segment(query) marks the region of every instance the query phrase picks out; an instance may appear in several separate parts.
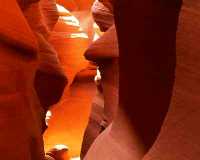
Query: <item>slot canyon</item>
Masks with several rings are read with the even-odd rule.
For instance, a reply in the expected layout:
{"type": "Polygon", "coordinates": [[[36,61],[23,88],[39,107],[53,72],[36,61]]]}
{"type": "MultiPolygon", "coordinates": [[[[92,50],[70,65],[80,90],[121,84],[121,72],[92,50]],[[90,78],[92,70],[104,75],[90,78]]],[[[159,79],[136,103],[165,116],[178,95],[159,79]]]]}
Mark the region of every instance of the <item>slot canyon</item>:
{"type": "Polygon", "coordinates": [[[0,86],[0,160],[200,160],[200,129],[198,125],[200,121],[200,76],[199,72],[200,66],[200,48],[198,39],[200,39],[200,1],[195,0],[66,0],[0,0],[0,86]]]}

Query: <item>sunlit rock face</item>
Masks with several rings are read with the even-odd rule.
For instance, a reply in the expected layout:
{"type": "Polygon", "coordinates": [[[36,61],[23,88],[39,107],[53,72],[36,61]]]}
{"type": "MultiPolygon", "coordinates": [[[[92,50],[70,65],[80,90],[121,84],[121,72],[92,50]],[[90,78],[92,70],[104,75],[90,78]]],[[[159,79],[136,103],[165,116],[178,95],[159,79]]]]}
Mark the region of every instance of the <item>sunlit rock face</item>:
{"type": "Polygon", "coordinates": [[[76,1],[72,0],[68,1],[62,0],[57,0],[57,3],[65,8],[66,8],[71,11],[76,10],[78,10],[78,5],[77,7],[76,1]]]}
{"type": "Polygon", "coordinates": [[[67,9],[75,16],[79,19],[80,23],[81,26],[84,31],[88,34],[90,42],[93,35],[93,20],[91,16],[91,8],[93,1],[94,0],[72,0],[68,1],[62,0],[57,0],[57,3],[61,5],[67,9]]]}
{"type": "Polygon", "coordinates": [[[43,158],[43,154],[42,129],[42,124],[41,120],[43,111],[34,89],[33,84],[35,72],[37,68],[37,41],[33,33],[26,20],[20,7],[16,1],[8,1],[6,2],[0,2],[0,6],[2,10],[1,19],[2,24],[1,27],[1,70],[1,78],[0,82],[1,84],[1,112],[0,110],[1,118],[0,123],[1,129],[0,138],[1,136],[0,146],[1,158],[4,159],[18,159],[16,160],[25,159],[37,159],[39,160],[43,158]]]}
{"type": "Polygon", "coordinates": [[[90,25],[85,24],[86,31],[81,24],[84,20],[84,16],[75,14],[71,12],[62,6],[58,4],[57,6],[60,16],[54,28],[52,33],[49,37],[49,42],[52,44],[56,51],[62,67],[68,79],[68,84],[65,89],[64,93],[60,102],[52,108],[52,117],[49,121],[49,126],[44,136],[45,142],[45,149],[47,150],[57,144],[64,144],[69,146],[69,151],[71,156],[78,156],[80,153],[81,144],[84,130],[87,122],[90,109],[91,101],[94,95],[95,91],[93,79],[96,71],[96,67],[92,65],[85,59],[83,55],[89,44],[92,38],[87,34],[87,29],[94,30],[92,25],[92,29],[89,29],[90,25]]]}
{"type": "Polygon", "coordinates": [[[59,101],[59,100],[62,95],[63,90],[67,82],[66,76],[62,70],[56,51],[54,49],[48,41],[49,37],[51,34],[52,30],[58,19],[58,15],[55,1],[48,1],[48,3],[42,0],[36,3],[30,3],[27,7],[23,9],[23,12],[31,28],[37,39],[39,49],[38,50],[38,59],[39,64],[37,72],[36,72],[34,85],[42,106],[44,107],[45,111],[52,105],[59,101]],[[35,15],[31,13],[36,12],[35,15]],[[55,86],[53,87],[48,87],[50,86],[55,86]]]}
{"type": "Polygon", "coordinates": [[[87,59],[97,63],[101,72],[102,84],[104,99],[104,107],[102,117],[108,122],[105,130],[99,135],[95,133],[97,137],[87,153],[84,160],[134,160],[142,159],[147,160],[195,160],[200,157],[199,146],[200,142],[198,125],[199,119],[199,97],[200,93],[199,86],[199,34],[200,27],[199,16],[200,4],[196,1],[189,0],[184,2],[178,19],[181,1],[170,1],[154,4],[143,0],[138,1],[124,2],[126,7],[116,4],[116,25],[120,49],[120,105],[118,110],[118,91],[119,77],[118,58],[119,58],[116,33],[112,26],[100,39],[107,44],[98,44],[100,40],[93,43],[93,50],[87,48],[93,38],[91,24],[93,24],[88,13],[91,6],[91,1],[57,1],[71,10],[69,11],[55,4],[54,0],[39,0],[21,1],[9,0],[0,2],[1,13],[0,18],[1,23],[0,28],[0,107],[0,154],[2,160],[44,160],[44,148],[42,134],[45,129],[45,113],[53,104],[52,119],[48,121],[49,127],[44,135],[46,150],[57,144],[64,144],[69,146],[73,156],[78,156],[84,131],[90,111],[91,101],[95,94],[95,87],[92,81],[95,73],[96,67],[90,64],[83,56],[84,52],[87,59]],[[134,24],[130,24],[130,15],[133,15],[134,24]]]}
{"type": "Polygon", "coordinates": [[[64,6],[66,8],[70,10],[70,11],[85,10],[89,10],[94,0],[71,0],[67,1],[63,0],[57,0],[57,3],[64,6]]]}
{"type": "MultiPolygon", "coordinates": [[[[72,144],[73,155],[78,155],[80,151],[82,136],[88,118],[90,102],[93,96],[94,88],[92,84],[93,78],[96,70],[96,66],[91,66],[89,62],[85,60],[83,54],[91,40],[87,37],[91,37],[83,30],[88,28],[85,22],[82,30],[81,25],[84,17],[78,13],[82,21],[80,21],[68,11],[65,10],[58,13],[55,1],[48,1],[44,0],[38,1],[14,1],[0,3],[0,7],[2,11],[0,18],[4,23],[0,26],[1,30],[0,32],[1,48],[2,54],[0,59],[1,63],[0,71],[3,76],[0,81],[2,97],[1,101],[2,105],[9,106],[2,109],[0,113],[2,118],[0,124],[2,129],[0,135],[2,139],[0,143],[0,151],[2,159],[31,160],[42,160],[44,155],[44,150],[43,145],[42,134],[45,128],[45,113],[51,105],[57,103],[62,95],[65,85],[69,82],[66,88],[63,101],[59,105],[61,110],[67,107],[66,100],[69,88],[78,73],[80,72],[78,79],[80,80],[89,78],[91,82],[87,82],[85,86],[77,84],[72,93],[77,94],[72,101],[77,102],[76,97],[84,97],[77,103],[73,103],[72,112],[66,112],[70,115],[76,114],[77,116],[67,117],[70,119],[63,119],[70,123],[71,119],[76,125],[77,131],[71,130],[69,137],[60,142],[59,136],[49,145],[47,140],[47,146],[62,143],[72,144]],[[86,68],[93,68],[87,72],[86,68]],[[83,117],[82,119],[77,120],[77,117],[83,117]],[[66,75],[69,77],[67,81],[66,75]],[[58,20],[59,14],[61,16],[58,20]],[[78,108],[79,106],[84,108],[78,108]]],[[[50,136],[58,136],[59,120],[55,119],[55,126],[58,126],[50,136]]],[[[62,138],[65,137],[66,132],[61,132],[62,138]]],[[[56,117],[56,112],[52,112],[52,117],[56,117]]],[[[61,123],[61,127],[65,128],[65,124],[61,123]]],[[[51,142],[51,138],[46,138],[51,142]]]]}
{"type": "MultiPolygon", "coordinates": [[[[71,84],[76,74],[83,69],[88,66],[88,61],[86,61],[83,55],[89,44],[88,35],[83,30],[80,25],[80,21],[71,13],[65,9],[65,13],[69,15],[64,15],[60,16],[58,21],[54,28],[53,32],[49,39],[50,43],[53,45],[56,50],[58,54],[58,58],[59,58],[63,68],[67,75],[69,80],[69,85],[71,84]]],[[[60,8],[62,13],[64,13],[64,12],[63,8],[60,8]]]]}
{"type": "Polygon", "coordinates": [[[15,1],[13,2],[6,2],[3,7],[3,4],[1,4],[1,7],[4,14],[1,14],[1,16],[2,22],[6,22],[1,25],[1,40],[7,43],[8,43],[14,47],[18,48],[22,48],[27,51],[28,51],[32,54],[34,54],[35,51],[36,53],[37,43],[31,30],[28,25],[26,20],[23,15],[23,14],[20,9],[20,7],[15,1]],[[13,10],[12,12],[7,8],[13,8],[13,10]],[[8,19],[7,14],[9,14],[10,15],[8,19]],[[16,28],[18,29],[13,29],[16,28]],[[15,17],[16,15],[16,19],[15,17]]]}
{"type": "Polygon", "coordinates": [[[39,3],[43,1],[14,1],[0,2],[0,8],[2,9],[2,13],[0,17],[2,23],[0,36],[1,44],[1,68],[0,70],[2,77],[0,81],[1,87],[1,106],[6,106],[0,109],[1,117],[0,124],[2,129],[0,135],[1,139],[0,146],[1,158],[9,160],[12,159],[20,160],[24,159],[31,160],[42,160],[44,157],[44,150],[43,146],[42,133],[45,127],[44,122],[46,108],[53,104],[57,103],[63,91],[66,82],[66,78],[62,71],[57,57],[56,57],[51,45],[48,42],[48,37],[54,24],[56,23],[58,17],[55,8],[55,1],[48,1],[52,4],[45,8],[44,4],[39,3]],[[49,85],[48,88],[39,88],[48,82],[50,82],[52,78],[57,81],[59,81],[58,85],[49,85]],[[62,84],[61,88],[55,92],[52,92],[53,88],[57,88],[61,84],[62,84]],[[36,83],[36,79],[41,78],[41,76],[45,77],[45,81],[43,79],[36,83]],[[47,16],[49,9],[52,14],[53,16],[47,16]],[[51,95],[52,99],[46,98],[46,94],[51,95]],[[40,69],[41,75],[37,74],[40,69]],[[42,19],[44,15],[47,19],[42,19]],[[57,77],[63,77],[60,79],[57,77]]]}
{"type": "Polygon", "coordinates": [[[43,20],[44,20],[46,24],[49,29],[49,30],[53,30],[54,26],[57,22],[59,14],[57,8],[58,7],[54,4],[56,4],[56,0],[41,0],[40,3],[40,7],[41,5],[40,9],[42,10],[43,16],[43,20]]]}

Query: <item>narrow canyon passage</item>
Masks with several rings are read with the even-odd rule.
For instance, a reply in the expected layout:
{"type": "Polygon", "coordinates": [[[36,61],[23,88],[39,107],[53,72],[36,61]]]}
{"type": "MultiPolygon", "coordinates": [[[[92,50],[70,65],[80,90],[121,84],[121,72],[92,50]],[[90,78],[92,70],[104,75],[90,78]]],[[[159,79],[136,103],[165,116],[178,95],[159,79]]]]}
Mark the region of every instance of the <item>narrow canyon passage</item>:
{"type": "Polygon", "coordinates": [[[45,149],[47,150],[58,144],[63,144],[69,147],[70,153],[72,156],[76,156],[80,154],[81,145],[84,131],[86,127],[89,115],[91,105],[91,101],[94,96],[95,92],[95,87],[93,83],[90,78],[90,81],[86,80],[86,82],[77,82],[73,83],[73,84],[68,91],[66,91],[60,103],[53,108],[52,110],[52,114],[53,114],[51,119],[49,122],[49,127],[46,132],[44,136],[45,145],[45,149]]]}
{"type": "Polygon", "coordinates": [[[60,61],[66,75],[68,79],[68,84],[65,89],[62,97],[59,103],[52,107],[51,111],[52,113],[51,119],[49,121],[49,125],[44,135],[45,150],[48,150],[58,144],[62,144],[68,146],[71,157],[79,156],[84,132],[87,124],[92,100],[96,92],[94,81],[94,77],[96,73],[96,67],[86,60],[83,55],[88,46],[91,41],[91,36],[93,33],[93,24],[91,16],[89,11],[83,11],[72,13],[70,13],[67,9],[60,5],[57,6],[60,16],[58,21],[49,40],[56,50],[60,61]],[[89,18],[84,18],[87,16],[89,18]]]}
{"type": "Polygon", "coordinates": [[[200,121],[200,31],[200,0],[74,0],[0,0],[0,97],[0,160],[200,160],[200,129],[198,125],[200,121]]]}

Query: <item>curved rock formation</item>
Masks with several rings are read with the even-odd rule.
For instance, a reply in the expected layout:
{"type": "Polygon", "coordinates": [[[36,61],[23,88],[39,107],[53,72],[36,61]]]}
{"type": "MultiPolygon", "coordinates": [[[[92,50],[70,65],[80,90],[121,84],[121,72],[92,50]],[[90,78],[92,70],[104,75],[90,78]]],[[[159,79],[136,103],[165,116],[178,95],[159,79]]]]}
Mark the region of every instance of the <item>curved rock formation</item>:
{"type": "Polygon", "coordinates": [[[60,69],[53,72],[49,66],[39,65],[47,62],[51,65],[59,68],[59,65],[56,56],[52,57],[50,55],[53,50],[48,50],[44,56],[44,48],[50,48],[50,44],[48,44],[47,38],[50,32],[48,26],[42,17],[42,12],[40,4],[38,1],[18,1],[12,0],[10,1],[0,2],[0,7],[2,11],[0,18],[3,22],[1,26],[1,73],[2,77],[0,82],[1,86],[1,118],[0,122],[1,128],[0,138],[1,136],[0,147],[1,158],[9,160],[12,159],[20,160],[24,159],[29,160],[42,160],[44,157],[44,152],[42,134],[44,127],[45,110],[51,105],[57,103],[63,91],[66,82],[66,78],[64,74],[60,73],[60,69]],[[62,78],[58,80],[61,86],[53,86],[46,88],[42,88],[40,93],[40,87],[45,85],[46,81],[50,82],[52,77],[56,79],[56,75],[60,74],[62,78]],[[41,75],[36,74],[41,66],[43,69],[42,76],[46,75],[46,79],[40,79],[39,83],[34,84],[35,80],[41,75]],[[51,92],[54,87],[55,87],[57,92],[51,92]],[[51,94],[52,99],[45,96],[51,94]],[[39,38],[35,35],[40,34],[39,38]],[[53,73],[49,76],[50,71],[53,73]],[[41,54],[43,54],[43,58],[41,58],[41,54]]]}

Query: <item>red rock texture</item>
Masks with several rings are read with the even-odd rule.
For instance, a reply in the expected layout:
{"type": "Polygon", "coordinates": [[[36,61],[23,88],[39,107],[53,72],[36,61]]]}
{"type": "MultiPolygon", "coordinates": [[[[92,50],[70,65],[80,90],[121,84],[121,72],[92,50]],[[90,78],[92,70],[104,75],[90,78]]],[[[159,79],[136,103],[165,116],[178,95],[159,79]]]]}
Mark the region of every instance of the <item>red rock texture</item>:
{"type": "Polygon", "coordinates": [[[96,62],[100,62],[105,60],[117,58],[119,57],[118,44],[116,30],[114,24],[112,27],[101,36],[102,37],[98,39],[86,50],[85,55],[86,59],[96,62]]]}
{"type": "MultiPolygon", "coordinates": [[[[175,65],[176,60],[175,43],[179,9],[181,5],[178,1],[156,1],[117,1],[116,3],[115,10],[116,26],[119,39],[120,59],[120,71],[119,108],[116,117],[113,122],[95,141],[86,155],[85,160],[91,160],[112,159],[119,160],[124,159],[129,160],[138,159],[142,159],[143,157],[152,146],[158,135],[164,119],[167,113],[170,103],[174,85],[175,65]]],[[[160,159],[165,159],[164,157],[160,159]]]]}
{"type": "Polygon", "coordinates": [[[89,10],[93,2],[93,0],[71,0],[67,1],[63,0],[57,0],[57,3],[63,5],[63,6],[71,11],[80,10],[89,10]]]}
{"type": "Polygon", "coordinates": [[[5,25],[1,25],[2,29],[1,44],[1,88],[1,124],[1,131],[0,135],[1,139],[0,145],[1,157],[3,159],[42,159],[43,157],[42,125],[42,118],[43,110],[37,97],[33,86],[34,78],[35,73],[37,68],[37,58],[36,60],[37,52],[37,41],[22,12],[19,6],[16,1],[9,1],[5,2],[1,2],[0,6],[2,10],[1,18],[2,22],[5,22],[5,25]],[[12,10],[8,10],[11,6],[12,10]]]}
{"type": "MultiPolygon", "coordinates": [[[[65,14],[63,12],[55,27],[53,32],[49,38],[50,43],[53,45],[58,54],[58,57],[66,75],[68,79],[68,84],[65,89],[63,96],[59,103],[52,108],[52,118],[49,122],[49,126],[44,136],[45,142],[45,149],[47,150],[57,144],[64,144],[69,146],[69,151],[72,156],[78,156],[80,153],[84,130],[86,126],[88,120],[91,104],[92,99],[95,94],[95,86],[93,81],[96,71],[96,67],[91,66],[89,62],[84,58],[84,53],[88,46],[90,42],[85,31],[78,25],[75,26],[64,18],[69,18],[74,15],[71,13],[65,14]],[[81,36],[83,33],[86,37],[81,36]]],[[[84,20],[84,17],[81,15],[77,17],[80,22],[84,20]]],[[[86,24],[85,29],[89,28],[91,26],[86,24]]]]}
{"type": "MultiPolygon", "coordinates": [[[[137,160],[141,159],[148,160],[195,160],[200,158],[199,146],[200,142],[198,125],[199,121],[199,46],[199,2],[192,0],[184,1],[183,6],[181,0],[173,1],[141,1],[118,1],[115,5],[115,12],[116,28],[119,41],[120,67],[118,71],[118,55],[114,27],[109,30],[97,41],[93,43],[94,49],[89,48],[86,53],[87,58],[98,63],[102,74],[102,85],[104,97],[104,103],[103,118],[107,120],[109,125],[95,140],[84,159],[89,160],[122,160],[137,160]],[[119,105],[117,100],[119,79],[119,105]],[[97,51],[93,56],[88,55],[97,51]],[[100,53],[105,50],[104,55],[100,53]],[[133,23],[130,21],[130,14],[133,23]],[[120,80],[118,77],[120,71],[120,80]]],[[[0,7],[1,11],[0,18],[1,23],[0,28],[0,111],[0,154],[2,160],[44,160],[44,148],[42,136],[44,129],[44,121],[45,111],[52,105],[58,102],[62,95],[61,101],[52,109],[53,117],[45,136],[46,145],[47,149],[56,144],[60,143],[68,145],[73,149],[73,154],[79,154],[84,130],[89,116],[91,100],[95,93],[95,87],[93,82],[94,68],[89,62],[84,59],[83,54],[91,40],[80,36],[72,37],[77,33],[81,33],[80,28],[66,24],[63,19],[58,20],[58,13],[56,12],[55,1],[37,0],[22,1],[10,0],[8,1],[0,1],[0,7]],[[67,82],[66,74],[68,78],[68,87],[64,87],[67,82]]],[[[72,3],[68,1],[57,1],[75,11],[80,11],[77,16],[90,8],[92,1],[77,0],[72,3]]]]}
{"type": "MultiPolygon", "coordinates": [[[[66,75],[69,77],[69,85],[64,89],[68,90],[77,74],[82,70],[90,66],[88,62],[84,59],[83,54],[90,41],[80,36],[73,38],[70,37],[72,33],[80,33],[80,27],[69,27],[60,20],[57,24],[58,14],[55,5],[55,1],[48,1],[44,0],[38,1],[31,1],[11,0],[11,1],[0,2],[0,7],[2,11],[0,18],[3,23],[0,27],[1,55],[1,74],[3,75],[0,80],[1,90],[1,102],[3,107],[0,113],[2,118],[0,119],[1,131],[0,136],[2,140],[0,144],[1,159],[32,160],[42,160],[44,155],[44,150],[43,146],[42,133],[45,128],[44,124],[45,112],[50,106],[58,102],[62,94],[64,88],[67,82],[66,75]],[[56,25],[54,30],[55,23],[56,25]]],[[[83,115],[83,122],[77,121],[80,125],[76,133],[72,132],[71,140],[69,143],[73,142],[76,150],[75,154],[79,154],[81,144],[83,131],[87,122],[93,90],[91,88],[91,94],[85,94],[88,101],[84,112],[79,112],[83,115]]],[[[75,109],[70,108],[74,112],[63,112],[69,115],[81,111],[79,107],[85,100],[77,102],[75,109]]],[[[86,77],[93,77],[95,73],[93,70],[83,74],[86,77]]],[[[64,101],[69,98],[69,92],[65,91],[64,97],[64,101]]],[[[54,133],[58,136],[59,129],[59,125],[54,125],[57,127],[54,133]]],[[[92,86],[93,81],[89,86],[84,88],[84,90],[89,89],[90,85],[92,86]]],[[[63,143],[71,139],[67,136],[63,143]]],[[[55,139],[54,143],[59,143],[59,139],[55,139]]],[[[64,103],[62,109],[68,105],[64,103]]],[[[84,24],[86,30],[88,25],[84,24]]],[[[55,123],[59,123],[56,118],[55,123]]],[[[74,120],[77,120],[75,116],[74,120]]],[[[63,120],[70,121],[68,119],[63,120]]],[[[66,132],[63,135],[64,138],[66,132]]],[[[67,118],[72,118],[72,116],[67,118]]]]}
{"type": "Polygon", "coordinates": [[[0,123],[1,127],[0,140],[0,147],[1,159],[11,160],[9,159],[24,160],[42,160],[44,155],[44,150],[43,145],[42,134],[44,127],[45,109],[59,100],[59,97],[62,93],[63,87],[66,83],[66,77],[62,73],[63,79],[60,79],[60,83],[63,83],[62,88],[56,93],[50,92],[59,86],[52,86],[43,90],[44,94],[49,93],[57,95],[60,95],[52,98],[54,99],[46,99],[47,97],[39,95],[35,92],[39,90],[35,89],[41,87],[37,85],[43,86],[46,82],[43,81],[38,84],[33,84],[38,77],[37,73],[40,67],[44,69],[42,75],[45,76],[47,81],[53,77],[56,79],[54,75],[58,75],[62,72],[55,67],[59,66],[56,56],[50,57],[52,50],[46,49],[49,48],[47,38],[50,32],[47,26],[48,26],[42,18],[42,13],[40,3],[37,1],[20,1],[11,0],[11,1],[0,2],[0,7],[2,11],[0,18],[2,22],[0,34],[1,48],[1,77],[0,81],[1,87],[1,112],[0,110],[1,118],[0,123]],[[49,77],[49,66],[42,66],[39,64],[45,64],[44,60],[56,68],[54,72],[53,71],[49,77]],[[43,52],[48,50],[46,56],[43,52]],[[36,33],[40,35],[38,39],[36,33]],[[46,105],[42,105],[45,100],[46,105]],[[43,54],[43,58],[41,58],[41,54],[43,54]]]}
{"type": "Polygon", "coordinates": [[[168,113],[160,133],[154,145],[151,149],[149,153],[145,156],[144,160],[160,159],[171,160],[181,159],[184,160],[191,160],[200,158],[199,148],[200,140],[199,136],[200,131],[198,126],[199,120],[199,100],[200,90],[198,81],[199,77],[199,47],[198,43],[199,39],[199,15],[200,3],[197,1],[190,1],[184,1],[180,14],[178,30],[177,35],[177,55],[176,53],[177,58],[176,75],[174,87],[173,91],[173,95],[168,113]]]}
{"type": "MultiPolygon", "coordinates": [[[[94,105],[92,109],[92,113],[91,114],[89,123],[84,136],[84,139],[82,147],[82,152],[81,157],[83,158],[89,149],[96,137],[100,134],[102,130],[101,128],[104,127],[106,128],[109,124],[111,124],[115,117],[117,112],[118,106],[118,102],[119,74],[119,60],[119,54],[117,36],[114,24],[98,39],[92,43],[86,51],[85,53],[85,57],[89,60],[90,60],[98,64],[100,72],[101,72],[101,83],[103,99],[103,106],[99,105],[98,106],[94,105]],[[101,119],[100,122],[99,121],[98,123],[99,119],[101,119]],[[99,130],[100,127],[100,132],[99,130]]],[[[94,103],[99,103],[94,100],[94,103]]],[[[97,98],[99,97],[97,94],[97,98]]]]}

